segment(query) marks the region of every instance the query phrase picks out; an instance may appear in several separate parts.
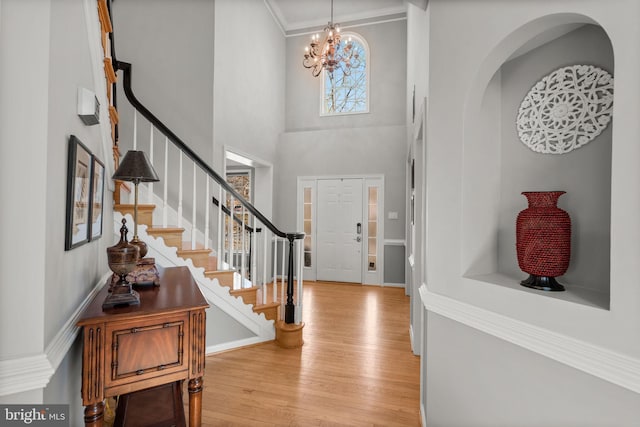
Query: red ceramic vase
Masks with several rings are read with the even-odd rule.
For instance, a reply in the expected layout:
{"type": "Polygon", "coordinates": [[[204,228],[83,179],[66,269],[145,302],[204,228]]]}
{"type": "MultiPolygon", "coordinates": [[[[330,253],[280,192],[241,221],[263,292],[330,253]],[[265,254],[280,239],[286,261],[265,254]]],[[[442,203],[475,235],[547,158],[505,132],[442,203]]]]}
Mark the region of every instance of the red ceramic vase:
{"type": "Polygon", "coordinates": [[[571,236],[571,221],[568,213],[557,207],[557,200],[565,191],[547,191],[545,192],[525,192],[521,193],[527,198],[529,206],[518,214],[516,224],[516,245],[518,262],[520,269],[529,274],[529,278],[522,281],[521,285],[537,289],[549,291],[565,291],[564,286],[556,282],[555,277],[563,275],[568,269],[570,258],[571,236]]]}

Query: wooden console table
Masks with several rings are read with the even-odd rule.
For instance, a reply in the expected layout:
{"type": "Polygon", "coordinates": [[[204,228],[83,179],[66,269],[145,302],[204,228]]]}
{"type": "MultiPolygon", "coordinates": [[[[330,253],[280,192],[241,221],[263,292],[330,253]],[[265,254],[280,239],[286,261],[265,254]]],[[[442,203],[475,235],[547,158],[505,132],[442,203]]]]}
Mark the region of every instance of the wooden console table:
{"type": "Polygon", "coordinates": [[[141,305],[102,310],[102,304],[108,292],[108,284],[101,290],[83,313],[77,325],[83,327],[82,399],[83,398],[85,426],[99,427],[103,425],[104,403],[107,398],[181,380],[188,379],[189,405],[189,426],[197,427],[201,426],[202,390],[205,362],[205,310],[209,305],[198,288],[187,267],[170,267],[161,272],[160,286],[139,290],[141,305]]]}

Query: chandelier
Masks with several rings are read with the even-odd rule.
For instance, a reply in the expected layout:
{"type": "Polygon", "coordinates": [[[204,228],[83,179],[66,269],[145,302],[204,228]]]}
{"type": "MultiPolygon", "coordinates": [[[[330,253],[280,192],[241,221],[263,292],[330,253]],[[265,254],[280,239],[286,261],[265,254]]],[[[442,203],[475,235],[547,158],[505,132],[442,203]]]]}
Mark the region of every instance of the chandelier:
{"type": "Polygon", "coordinates": [[[341,38],[339,25],[333,23],[333,0],[331,0],[331,18],[324,30],[325,35],[322,43],[320,43],[320,35],[316,34],[312,35],[310,45],[305,47],[303,63],[304,67],[312,70],[312,76],[317,77],[324,69],[330,73],[337,69],[341,69],[344,75],[349,75],[352,68],[357,68],[360,64],[359,52],[355,49],[350,36],[345,45],[341,47],[341,38]]]}

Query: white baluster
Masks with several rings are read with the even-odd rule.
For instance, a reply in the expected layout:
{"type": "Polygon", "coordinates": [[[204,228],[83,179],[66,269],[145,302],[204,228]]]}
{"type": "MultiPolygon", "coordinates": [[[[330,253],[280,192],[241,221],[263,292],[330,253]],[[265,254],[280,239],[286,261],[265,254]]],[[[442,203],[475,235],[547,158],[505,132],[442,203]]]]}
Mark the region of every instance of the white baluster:
{"type": "Polygon", "coordinates": [[[209,249],[209,244],[210,222],[210,216],[209,212],[210,208],[210,180],[208,175],[205,175],[206,183],[206,188],[205,193],[206,191],[205,206],[205,232],[204,241],[205,239],[204,245],[205,249],[209,249]]]}
{"type": "Polygon", "coordinates": [[[250,266],[249,268],[252,282],[256,285],[260,285],[260,277],[257,270],[256,263],[259,254],[258,239],[257,226],[256,219],[252,217],[252,226],[253,232],[249,234],[250,240],[251,240],[250,245],[251,250],[250,255],[250,266]]]}
{"type": "MultiPolygon", "coordinates": [[[[272,235],[273,247],[272,255],[273,263],[273,269],[272,280],[274,296],[274,301],[276,300],[277,296],[277,288],[278,286],[276,273],[277,271],[277,245],[278,237],[274,235],[272,235]]],[[[282,304],[282,299],[281,302],[282,304]]]]}
{"type": "Polygon", "coordinates": [[[192,250],[196,249],[196,164],[194,161],[193,166],[193,181],[192,204],[192,214],[191,235],[191,248],[192,250]]]}
{"type": "Polygon", "coordinates": [[[224,214],[222,209],[223,205],[223,199],[222,197],[223,193],[222,186],[219,186],[218,199],[218,219],[217,234],[217,266],[218,270],[222,270],[223,256],[223,237],[224,233],[223,224],[223,218],[224,214]]]}
{"type": "Polygon", "coordinates": [[[303,270],[302,266],[303,252],[303,240],[298,240],[297,243],[297,281],[296,304],[294,320],[295,324],[299,325],[302,321],[303,285],[303,276],[302,278],[303,270]]]}
{"type": "Polygon", "coordinates": [[[227,234],[228,240],[228,262],[230,269],[234,269],[234,261],[233,257],[234,247],[234,232],[233,234],[234,224],[233,217],[234,211],[233,206],[234,202],[232,194],[231,196],[230,194],[228,208],[230,212],[230,216],[228,218],[228,230],[227,234]]]}
{"type": "Polygon", "coordinates": [[[177,222],[178,222],[177,226],[179,229],[182,225],[183,198],[183,168],[182,153],[180,150],[179,155],[179,182],[178,201],[177,222]]]}
{"type": "MultiPolygon", "coordinates": [[[[268,230],[263,226],[263,251],[262,258],[263,256],[262,269],[262,282],[266,287],[267,281],[267,269],[268,257],[267,259],[268,243],[267,238],[268,230]]],[[[276,300],[275,289],[274,285],[274,301],[276,300]]]]}
{"type": "Polygon", "coordinates": [[[163,211],[162,216],[163,214],[162,221],[163,227],[167,228],[168,220],[168,206],[167,202],[168,196],[168,138],[165,138],[164,155],[164,175],[163,184],[164,188],[163,193],[163,211]]]}
{"type": "Polygon", "coordinates": [[[241,276],[243,280],[247,277],[246,264],[246,233],[245,229],[246,225],[245,216],[245,208],[243,204],[242,206],[241,215],[242,213],[241,222],[241,252],[240,250],[241,258],[241,276]]]}
{"type": "MultiPolygon", "coordinates": [[[[153,124],[150,123],[150,140],[149,159],[151,164],[153,165],[154,149],[154,138],[153,140],[154,129],[153,124]]],[[[149,182],[148,185],[148,204],[153,204],[153,182],[149,182]]]]}

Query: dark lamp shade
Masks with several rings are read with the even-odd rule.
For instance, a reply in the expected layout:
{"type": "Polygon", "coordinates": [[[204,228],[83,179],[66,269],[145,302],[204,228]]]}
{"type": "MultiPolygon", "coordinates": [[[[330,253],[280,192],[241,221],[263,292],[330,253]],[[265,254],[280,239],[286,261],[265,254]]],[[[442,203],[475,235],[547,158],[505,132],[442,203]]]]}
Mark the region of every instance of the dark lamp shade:
{"type": "Polygon", "coordinates": [[[115,172],[112,178],[116,180],[127,181],[136,183],[143,182],[154,182],[159,181],[159,179],[145,152],[141,151],[129,150],[122,160],[118,168],[115,172]]]}

